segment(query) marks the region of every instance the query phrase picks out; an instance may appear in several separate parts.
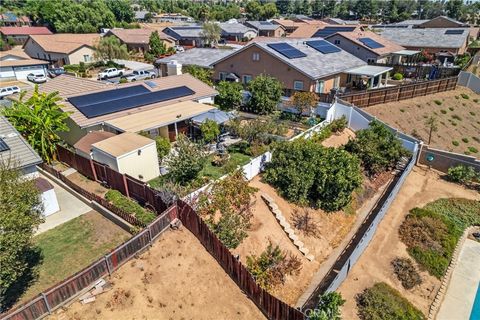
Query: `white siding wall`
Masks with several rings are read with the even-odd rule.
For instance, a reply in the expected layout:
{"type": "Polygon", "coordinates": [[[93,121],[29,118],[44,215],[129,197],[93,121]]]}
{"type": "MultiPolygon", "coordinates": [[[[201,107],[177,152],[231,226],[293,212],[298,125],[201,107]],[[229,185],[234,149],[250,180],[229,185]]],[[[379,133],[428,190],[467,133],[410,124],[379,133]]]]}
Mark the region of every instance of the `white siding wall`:
{"type": "Polygon", "coordinates": [[[116,158],[112,156],[102,152],[95,148],[92,148],[92,159],[109,166],[112,169],[116,171],[120,172],[118,166],[117,160],[116,158]]]}
{"type": "Polygon", "coordinates": [[[155,142],[149,145],[140,149],[141,151],[140,155],[138,154],[138,150],[118,158],[117,161],[120,173],[125,173],[135,178],[146,182],[159,176],[160,172],[156,147],[155,142]]]}

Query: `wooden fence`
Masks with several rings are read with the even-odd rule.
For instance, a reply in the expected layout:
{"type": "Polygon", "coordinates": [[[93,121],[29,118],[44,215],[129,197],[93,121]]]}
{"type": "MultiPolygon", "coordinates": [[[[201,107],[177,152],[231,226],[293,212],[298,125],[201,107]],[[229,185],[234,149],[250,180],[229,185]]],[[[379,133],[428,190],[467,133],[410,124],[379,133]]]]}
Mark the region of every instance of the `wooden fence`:
{"type": "Polygon", "coordinates": [[[458,77],[453,77],[436,80],[420,82],[392,87],[370,90],[360,93],[352,93],[344,94],[337,96],[342,100],[361,108],[373,105],[409,99],[421,96],[452,90],[456,88],[458,77]]]}
{"type": "Polygon", "coordinates": [[[418,79],[424,79],[429,78],[433,70],[435,71],[434,79],[440,79],[458,76],[459,72],[461,71],[461,67],[447,67],[443,66],[421,65],[413,65],[395,64],[375,63],[371,65],[380,66],[392,67],[393,69],[389,74],[401,73],[404,77],[418,79]]]}

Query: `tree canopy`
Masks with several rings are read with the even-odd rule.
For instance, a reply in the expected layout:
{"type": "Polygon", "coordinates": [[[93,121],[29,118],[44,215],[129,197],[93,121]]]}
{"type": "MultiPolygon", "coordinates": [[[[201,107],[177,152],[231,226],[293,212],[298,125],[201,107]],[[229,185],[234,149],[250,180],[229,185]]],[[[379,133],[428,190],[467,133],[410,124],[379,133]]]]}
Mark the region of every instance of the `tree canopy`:
{"type": "Polygon", "coordinates": [[[212,77],[213,72],[212,70],[193,65],[189,65],[187,66],[183,66],[182,68],[182,72],[191,74],[194,77],[210,86],[214,85],[213,84],[212,77]]]}
{"type": "Polygon", "coordinates": [[[207,142],[214,142],[220,133],[220,129],[218,124],[213,120],[208,119],[203,123],[201,124],[200,128],[202,135],[203,139],[207,142]]]}
{"type": "Polygon", "coordinates": [[[94,57],[99,60],[110,61],[114,59],[128,59],[129,53],[126,44],[121,44],[120,40],[116,37],[112,36],[107,37],[102,37],[94,46],[94,57]]]}
{"type": "Polygon", "coordinates": [[[249,100],[248,105],[251,109],[252,112],[260,114],[269,114],[275,111],[279,102],[280,102],[283,90],[282,89],[282,84],[275,78],[265,75],[259,75],[248,84],[248,89],[251,95],[251,99],[249,100]]]}
{"type": "Polygon", "coordinates": [[[243,98],[242,91],[243,89],[241,84],[237,82],[222,81],[215,87],[219,93],[215,98],[215,103],[219,106],[221,110],[229,111],[233,109],[238,109],[242,102],[243,98]]]}
{"type": "Polygon", "coordinates": [[[221,35],[221,29],[218,23],[214,22],[210,22],[206,21],[202,26],[202,28],[201,35],[207,45],[212,46],[218,45],[217,44],[220,39],[221,35]]]}

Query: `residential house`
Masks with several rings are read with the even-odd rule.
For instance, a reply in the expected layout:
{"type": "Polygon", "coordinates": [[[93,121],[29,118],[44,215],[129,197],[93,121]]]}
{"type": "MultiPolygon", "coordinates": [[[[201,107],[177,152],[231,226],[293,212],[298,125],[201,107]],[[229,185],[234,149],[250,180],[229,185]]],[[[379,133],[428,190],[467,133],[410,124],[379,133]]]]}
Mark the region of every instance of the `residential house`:
{"type": "Polygon", "coordinates": [[[332,25],[311,24],[307,25],[299,26],[293,33],[288,36],[294,38],[299,38],[320,37],[325,38],[329,36],[338,32],[352,32],[356,30],[361,30],[361,26],[351,25],[344,25],[346,26],[338,25],[332,25]]]}
{"type": "Polygon", "coordinates": [[[143,29],[112,29],[107,32],[103,37],[113,36],[119,39],[121,43],[126,45],[129,51],[144,52],[149,51],[149,40],[150,36],[154,31],[158,31],[160,38],[167,48],[175,47],[176,41],[174,38],[163,33],[162,31],[153,29],[141,28],[143,29]]]}
{"type": "Polygon", "coordinates": [[[469,28],[469,25],[456,20],[451,18],[447,16],[439,16],[429,20],[425,21],[422,23],[415,25],[415,27],[422,28],[469,28]]]}
{"type": "Polygon", "coordinates": [[[27,26],[31,26],[32,24],[31,20],[26,16],[19,16],[12,12],[3,12],[5,13],[0,13],[0,26],[9,26],[14,27],[27,26]]]}
{"type": "Polygon", "coordinates": [[[351,32],[338,32],[326,37],[325,39],[346,51],[368,63],[395,63],[399,62],[400,55],[397,53],[406,49],[392,41],[386,39],[371,31],[363,31],[358,29],[351,32]]]}
{"type": "Polygon", "coordinates": [[[16,45],[23,45],[27,40],[30,35],[51,35],[52,33],[48,28],[44,27],[19,26],[18,27],[10,26],[8,27],[0,27],[0,34],[3,40],[7,42],[13,41],[16,45]]]}
{"type": "Polygon", "coordinates": [[[298,39],[284,38],[258,38],[253,40],[249,44],[214,63],[214,80],[240,79],[242,83],[246,84],[259,75],[266,74],[276,78],[283,84],[287,96],[295,91],[310,91],[324,94],[329,93],[331,89],[345,86],[347,77],[346,70],[365,65],[367,63],[321,38],[302,38],[298,39]]]}
{"type": "Polygon", "coordinates": [[[23,47],[25,51],[30,57],[49,61],[56,66],[61,66],[71,64],[78,64],[82,62],[88,63],[94,60],[94,46],[100,39],[100,34],[55,34],[51,35],[31,35],[23,47]]]}
{"type": "Polygon", "coordinates": [[[28,74],[32,73],[37,74],[41,74],[45,75],[49,63],[46,61],[35,59],[30,58],[21,48],[17,46],[11,50],[5,51],[0,51],[0,82],[4,81],[21,80],[25,80],[28,74]]]}
{"type": "Polygon", "coordinates": [[[15,169],[20,170],[22,177],[29,180],[35,180],[35,183],[40,192],[40,197],[43,207],[43,215],[48,216],[60,210],[54,188],[52,184],[41,176],[37,169],[37,165],[43,162],[40,157],[25,140],[15,128],[8,121],[5,117],[0,116],[0,160],[4,166],[15,169]]]}
{"type": "Polygon", "coordinates": [[[157,23],[160,22],[179,23],[183,23],[190,22],[188,23],[194,22],[194,19],[191,17],[183,15],[179,13],[162,13],[160,14],[154,14],[152,18],[152,21],[157,23]]]}
{"type": "Polygon", "coordinates": [[[237,42],[244,41],[249,41],[257,36],[257,32],[254,28],[250,28],[240,23],[236,22],[226,22],[222,23],[218,23],[221,29],[221,36],[223,40],[229,41],[233,41],[237,42]]]}
{"type": "Polygon", "coordinates": [[[300,26],[306,25],[306,23],[304,22],[300,22],[289,19],[273,19],[270,21],[274,24],[276,24],[281,26],[284,28],[286,35],[288,35],[292,33],[300,26]]]}
{"type": "Polygon", "coordinates": [[[190,26],[171,26],[164,29],[163,33],[175,39],[179,44],[179,45],[191,47],[203,47],[205,43],[204,36],[203,38],[202,32],[203,28],[199,25],[192,25],[190,26]]]}
{"type": "Polygon", "coordinates": [[[141,131],[146,131],[153,137],[160,135],[175,140],[178,133],[189,133],[189,119],[215,108],[205,103],[213,104],[213,99],[217,92],[212,88],[188,74],[181,75],[172,76],[123,84],[110,84],[89,79],[79,78],[66,75],[61,75],[39,86],[39,90],[46,93],[57,92],[62,99],[60,108],[65,112],[70,112],[69,117],[66,121],[70,130],[59,134],[68,144],[73,145],[92,131],[108,131],[117,134],[128,132],[137,133],[141,131]]]}
{"type": "Polygon", "coordinates": [[[271,22],[265,21],[246,21],[245,24],[247,26],[253,28],[257,31],[258,35],[258,36],[265,37],[282,37],[286,35],[286,32],[283,26],[271,22]]]}
{"type": "Polygon", "coordinates": [[[333,18],[330,17],[322,19],[323,22],[330,25],[356,25],[360,24],[360,22],[356,20],[345,20],[338,18],[333,18]]]}
{"type": "Polygon", "coordinates": [[[449,53],[453,55],[460,55],[465,53],[468,43],[469,33],[469,29],[463,28],[456,28],[452,29],[446,28],[386,28],[382,29],[376,29],[381,36],[400,45],[409,50],[424,50],[430,54],[437,55],[443,53],[449,53]]]}

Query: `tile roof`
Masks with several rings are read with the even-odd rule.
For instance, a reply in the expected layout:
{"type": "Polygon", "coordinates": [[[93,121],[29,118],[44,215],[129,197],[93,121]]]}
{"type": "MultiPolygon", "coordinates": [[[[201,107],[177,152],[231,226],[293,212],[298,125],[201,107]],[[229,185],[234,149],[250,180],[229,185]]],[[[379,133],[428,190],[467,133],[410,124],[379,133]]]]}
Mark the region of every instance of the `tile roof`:
{"type": "Polygon", "coordinates": [[[92,148],[97,149],[106,153],[114,157],[119,157],[144,147],[155,143],[155,141],[149,138],[142,136],[138,134],[129,132],[124,133],[120,134],[96,143],[92,144],[92,148]]]}
{"type": "MultiPolygon", "coordinates": [[[[67,98],[91,93],[115,89],[120,86],[119,85],[109,84],[90,79],[78,78],[66,75],[62,75],[52,79],[44,84],[39,85],[39,91],[48,93],[58,91],[63,100],[59,102],[63,111],[73,113],[69,116],[75,123],[81,127],[87,127],[130,114],[160,107],[183,101],[194,100],[215,96],[217,91],[189,74],[183,74],[181,75],[165,77],[147,80],[158,85],[154,88],[151,88],[142,81],[138,81],[131,83],[122,84],[120,87],[143,85],[149,90],[154,91],[182,86],[186,86],[195,92],[194,94],[176,99],[156,103],[109,114],[91,118],[86,117],[76,108],[68,102],[67,98]]],[[[30,88],[29,93],[34,91],[30,88]]]]}
{"type": "Polygon", "coordinates": [[[468,27],[469,25],[467,24],[454,19],[447,16],[438,16],[430,20],[428,20],[420,24],[420,28],[423,24],[425,24],[429,22],[437,20],[444,19],[456,24],[460,27],[468,27]]]}
{"type": "Polygon", "coordinates": [[[45,65],[47,66],[49,63],[48,61],[35,59],[21,59],[19,60],[8,60],[2,61],[0,62],[1,66],[1,67],[5,67],[24,66],[45,65]]]}
{"type": "Polygon", "coordinates": [[[282,26],[266,21],[246,21],[246,24],[258,30],[266,31],[269,30],[275,30],[281,27],[282,26]]]}
{"type": "Polygon", "coordinates": [[[115,136],[115,134],[111,132],[105,131],[91,131],[81,138],[74,144],[74,148],[79,150],[86,154],[90,154],[92,144],[102,141],[111,137],[115,136]]]}
{"type": "Polygon", "coordinates": [[[304,25],[299,25],[298,28],[289,35],[286,37],[297,38],[305,38],[312,37],[318,30],[322,29],[326,26],[324,25],[314,25],[302,24],[304,25]]]}
{"type": "Polygon", "coordinates": [[[15,168],[24,168],[41,163],[42,159],[40,157],[25,140],[15,128],[8,121],[4,116],[0,116],[0,138],[6,143],[10,150],[0,152],[0,160],[7,164],[10,160],[11,165],[15,168]]]}
{"type": "Polygon", "coordinates": [[[390,24],[392,25],[396,25],[400,26],[403,25],[410,26],[415,25],[419,25],[426,22],[431,21],[427,19],[419,20],[412,19],[410,20],[406,20],[399,22],[390,24]]]}
{"type": "MultiPolygon", "coordinates": [[[[405,49],[396,43],[381,36],[373,32],[369,31],[364,31],[357,29],[356,31],[350,32],[341,32],[335,33],[345,38],[350,40],[356,44],[379,55],[389,54],[398,51],[405,49]],[[367,46],[359,40],[361,38],[369,38],[379,43],[385,47],[372,49],[367,46]]],[[[335,35],[335,34],[325,38],[327,39],[335,35]]]]}
{"type": "Polygon", "coordinates": [[[83,46],[88,46],[92,47],[100,38],[100,34],[68,34],[63,34],[41,35],[34,35],[30,36],[31,40],[35,41],[44,51],[49,52],[62,53],[69,54],[83,46]]]}
{"type": "Polygon", "coordinates": [[[164,29],[164,32],[169,35],[170,35],[178,40],[178,39],[183,38],[201,38],[202,36],[202,27],[198,25],[193,25],[191,26],[171,26],[164,29]]]}
{"type": "Polygon", "coordinates": [[[227,35],[244,35],[246,32],[251,31],[257,32],[254,28],[248,27],[240,23],[219,23],[219,25],[222,31],[222,35],[226,36],[227,35]]]}
{"type": "MultiPolygon", "coordinates": [[[[376,29],[381,36],[405,47],[432,48],[461,48],[467,40],[469,33],[469,29],[465,28],[463,34],[445,34],[445,30],[450,30],[451,28],[387,28],[383,29],[376,29]]],[[[463,30],[459,28],[455,28],[455,30],[463,30]]]]}
{"type": "Polygon", "coordinates": [[[175,39],[167,35],[160,30],[144,28],[139,29],[112,29],[107,32],[104,36],[114,35],[123,42],[129,44],[145,44],[149,43],[149,38],[152,32],[158,31],[160,39],[172,42],[176,41],[175,39]]]}
{"type": "Polygon", "coordinates": [[[183,52],[179,52],[173,55],[157,60],[156,63],[168,63],[172,61],[176,61],[183,65],[195,65],[207,68],[211,68],[214,63],[232,53],[234,51],[231,49],[223,49],[201,48],[192,48],[183,52]]]}
{"type": "Polygon", "coordinates": [[[22,26],[18,27],[0,27],[0,33],[1,33],[6,36],[21,35],[51,35],[53,34],[48,28],[44,27],[35,27],[25,26],[22,26]]]}
{"type": "Polygon", "coordinates": [[[0,52],[0,60],[4,60],[7,56],[17,57],[21,59],[28,59],[30,58],[24,51],[20,46],[14,46],[11,50],[1,51],[0,52]]]}

